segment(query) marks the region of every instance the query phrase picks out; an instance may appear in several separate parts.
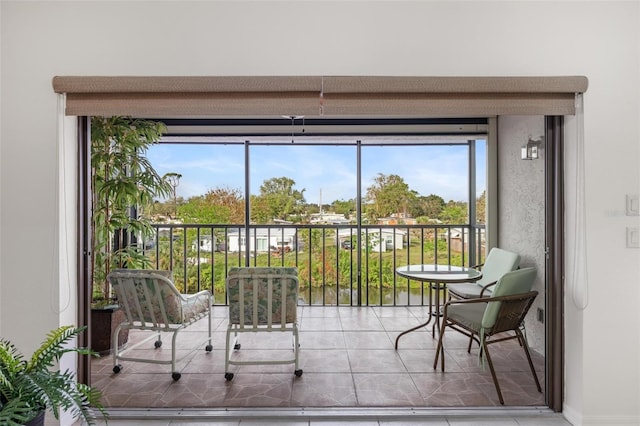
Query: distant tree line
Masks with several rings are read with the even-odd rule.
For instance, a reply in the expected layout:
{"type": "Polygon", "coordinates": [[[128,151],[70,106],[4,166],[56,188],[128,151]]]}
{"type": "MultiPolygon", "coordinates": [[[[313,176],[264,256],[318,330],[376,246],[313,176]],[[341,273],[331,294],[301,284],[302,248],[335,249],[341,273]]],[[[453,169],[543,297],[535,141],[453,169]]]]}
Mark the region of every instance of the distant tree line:
{"type": "MultiPolygon", "coordinates": [[[[380,173],[366,190],[362,208],[365,222],[377,223],[378,219],[401,213],[404,217],[416,218],[418,223],[439,222],[453,224],[462,224],[468,222],[468,206],[466,201],[444,200],[441,196],[434,194],[424,196],[409,187],[402,177],[394,174],[388,175],[380,173]]],[[[149,215],[181,219],[183,223],[195,223],[243,224],[245,220],[244,198],[241,190],[227,187],[218,187],[202,195],[191,197],[185,200],[181,197],[163,202],[156,201],[148,210],[149,215]]],[[[304,197],[305,189],[296,189],[294,180],[287,177],[275,177],[263,181],[258,195],[251,195],[251,223],[273,224],[274,219],[285,220],[295,223],[307,223],[312,214],[320,212],[320,205],[307,203],[304,197]]],[[[329,204],[323,204],[322,210],[344,215],[347,218],[352,218],[356,211],[356,198],[348,200],[336,200],[329,204]]],[[[484,223],[485,213],[485,191],[476,200],[476,215],[478,223],[484,223]]]]}

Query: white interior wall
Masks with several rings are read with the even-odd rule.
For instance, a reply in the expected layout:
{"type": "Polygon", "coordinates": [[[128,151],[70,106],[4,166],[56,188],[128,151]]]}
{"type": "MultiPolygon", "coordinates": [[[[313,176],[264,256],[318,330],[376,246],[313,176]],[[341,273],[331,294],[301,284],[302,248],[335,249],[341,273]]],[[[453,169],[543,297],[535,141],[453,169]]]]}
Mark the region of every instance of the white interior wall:
{"type": "MultiPolygon", "coordinates": [[[[639,5],[632,1],[505,2],[501,1],[450,2],[444,1],[241,1],[153,2],[138,1],[46,2],[0,1],[0,83],[2,89],[0,107],[0,336],[13,339],[25,351],[35,347],[45,332],[62,322],[58,263],[63,256],[56,236],[58,177],[61,172],[56,159],[56,97],[50,84],[53,75],[417,75],[421,76],[510,75],[586,75],[591,83],[585,98],[586,187],[589,304],[581,311],[567,303],[566,321],[567,345],[565,414],[577,424],[640,424],[639,343],[638,321],[640,250],[625,248],[625,227],[640,226],[639,218],[624,215],[625,193],[640,193],[639,104],[639,5]]],[[[567,207],[567,237],[573,237],[571,206],[567,207]]],[[[568,195],[572,195],[573,175],[567,177],[568,195]]],[[[575,158],[568,151],[567,163],[570,170],[575,158]]],[[[567,129],[568,143],[576,133],[567,129]]]]}

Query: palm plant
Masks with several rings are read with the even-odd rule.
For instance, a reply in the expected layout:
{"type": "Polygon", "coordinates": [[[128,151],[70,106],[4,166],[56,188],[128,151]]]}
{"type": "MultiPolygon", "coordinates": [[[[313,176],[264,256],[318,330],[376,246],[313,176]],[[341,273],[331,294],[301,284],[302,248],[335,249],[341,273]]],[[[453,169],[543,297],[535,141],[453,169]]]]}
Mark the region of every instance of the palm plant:
{"type": "Polygon", "coordinates": [[[157,173],[145,155],[148,148],[159,140],[166,129],[163,123],[126,117],[91,117],[91,160],[93,196],[92,201],[93,220],[92,225],[92,249],[93,285],[92,294],[94,302],[99,299],[108,300],[111,296],[110,286],[106,277],[112,269],[125,267],[134,268],[143,268],[148,266],[149,260],[135,241],[153,234],[150,219],[142,214],[139,210],[153,202],[154,197],[166,197],[171,195],[172,187],[169,180],[157,173]]]}
{"type": "Polygon", "coordinates": [[[93,351],[85,348],[69,347],[69,342],[84,331],[86,327],[76,328],[72,326],[63,326],[50,332],[39,348],[35,351],[30,359],[26,359],[11,342],[5,339],[0,339],[0,424],[11,426],[24,425],[49,409],[58,420],[61,409],[76,417],[80,417],[86,424],[95,424],[94,408],[106,414],[100,402],[100,392],[87,385],[77,382],[74,374],[70,371],[51,370],[65,353],[72,352],[84,355],[94,355],[93,351]]]}

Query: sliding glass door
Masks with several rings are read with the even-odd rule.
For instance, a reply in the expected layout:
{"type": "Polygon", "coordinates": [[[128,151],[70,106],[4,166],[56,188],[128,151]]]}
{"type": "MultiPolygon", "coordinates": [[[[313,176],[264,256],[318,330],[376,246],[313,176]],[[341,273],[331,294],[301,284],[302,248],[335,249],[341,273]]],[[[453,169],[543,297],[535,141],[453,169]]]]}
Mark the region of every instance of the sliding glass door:
{"type": "Polygon", "coordinates": [[[173,269],[178,284],[188,291],[210,288],[216,296],[216,303],[225,303],[224,278],[229,267],[240,265],[293,265],[299,268],[302,299],[305,304],[370,305],[401,305],[426,304],[424,288],[396,277],[395,268],[410,263],[435,263],[465,265],[479,263],[485,252],[486,137],[370,136],[362,137],[337,136],[306,138],[263,137],[259,138],[189,137],[177,142],[169,139],[149,149],[149,159],[161,174],[171,173],[181,175],[172,198],[157,201],[148,211],[157,223],[158,246],[151,245],[149,252],[157,267],[173,269]]]}

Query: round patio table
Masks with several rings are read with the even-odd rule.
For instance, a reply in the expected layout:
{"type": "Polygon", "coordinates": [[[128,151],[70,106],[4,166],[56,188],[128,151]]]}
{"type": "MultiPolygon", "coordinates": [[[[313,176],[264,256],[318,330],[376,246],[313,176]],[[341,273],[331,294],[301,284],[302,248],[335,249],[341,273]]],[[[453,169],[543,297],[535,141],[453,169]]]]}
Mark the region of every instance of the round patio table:
{"type": "Polygon", "coordinates": [[[436,318],[433,327],[434,335],[436,326],[440,331],[440,325],[439,320],[441,304],[440,297],[440,290],[446,290],[446,285],[450,283],[471,282],[476,281],[482,277],[481,271],[473,268],[460,266],[431,264],[417,264],[415,265],[408,265],[397,268],[396,272],[399,276],[413,280],[429,283],[429,315],[427,321],[401,333],[397,337],[395,343],[395,349],[397,350],[400,337],[408,333],[419,329],[428,325],[434,317],[436,318]],[[432,301],[432,291],[435,290],[435,310],[432,301]]]}

